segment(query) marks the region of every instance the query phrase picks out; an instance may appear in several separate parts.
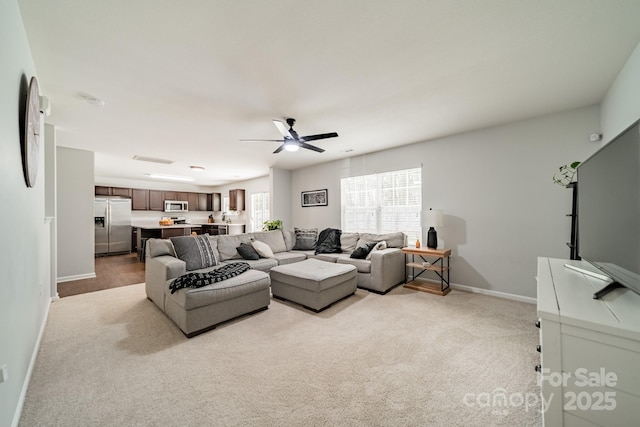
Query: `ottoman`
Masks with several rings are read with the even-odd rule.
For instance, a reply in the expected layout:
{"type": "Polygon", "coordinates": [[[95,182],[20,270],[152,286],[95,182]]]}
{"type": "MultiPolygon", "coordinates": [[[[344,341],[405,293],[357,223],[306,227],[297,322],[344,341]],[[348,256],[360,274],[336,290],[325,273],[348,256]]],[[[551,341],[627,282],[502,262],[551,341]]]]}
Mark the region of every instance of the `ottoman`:
{"type": "Polygon", "coordinates": [[[354,265],[333,263],[312,259],[308,259],[303,261],[274,267],[270,270],[271,290],[274,298],[295,302],[313,311],[318,312],[327,308],[334,303],[355,293],[357,285],[357,269],[354,265]]]}

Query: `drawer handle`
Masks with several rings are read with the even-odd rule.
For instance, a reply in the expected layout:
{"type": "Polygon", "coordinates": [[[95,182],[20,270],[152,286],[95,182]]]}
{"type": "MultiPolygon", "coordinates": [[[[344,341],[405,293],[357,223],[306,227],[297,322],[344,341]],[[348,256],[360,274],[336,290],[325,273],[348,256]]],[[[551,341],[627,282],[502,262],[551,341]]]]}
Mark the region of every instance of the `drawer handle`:
{"type": "Polygon", "coordinates": [[[535,371],[537,372],[541,372],[542,368],[540,364],[535,366],[535,371]]]}
{"type": "Polygon", "coordinates": [[[540,328],[541,324],[540,325],[540,321],[539,319],[535,322],[535,326],[538,328],[540,328]]]}
{"type": "Polygon", "coordinates": [[[541,353],[541,345],[537,345],[536,347],[536,351],[540,353],[541,353]]]}

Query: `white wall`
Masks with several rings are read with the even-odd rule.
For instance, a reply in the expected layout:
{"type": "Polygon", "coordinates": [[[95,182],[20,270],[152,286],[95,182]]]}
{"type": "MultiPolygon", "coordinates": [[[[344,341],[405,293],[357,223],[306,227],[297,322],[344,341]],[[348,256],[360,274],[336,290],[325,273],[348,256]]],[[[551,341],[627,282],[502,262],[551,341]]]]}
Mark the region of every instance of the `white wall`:
{"type": "Polygon", "coordinates": [[[20,120],[23,112],[29,79],[37,73],[35,68],[17,4],[15,0],[0,1],[0,96],[0,194],[3,200],[10,201],[11,208],[0,210],[0,221],[3,225],[3,242],[0,259],[0,365],[8,365],[8,380],[0,384],[0,426],[17,425],[30,372],[32,359],[35,355],[50,302],[50,229],[45,217],[45,152],[43,148],[48,142],[41,138],[39,167],[35,187],[27,188],[24,177],[21,156],[20,120]]]}
{"type": "Polygon", "coordinates": [[[94,225],[93,221],[94,213],[94,152],[63,147],[57,147],[56,153],[57,159],[57,217],[58,281],[64,281],[95,277],[94,264],[94,225]]]}
{"type": "Polygon", "coordinates": [[[569,258],[569,250],[565,243],[570,237],[570,220],[565,215],[571,211],[571,192],[552,183],[552,176],[560,165],[587,158],[600,144],[589,142],[589,134],[600,131],[598,106],[594,106],[410,145],[294,171],[292,175],[292,199],[300,198],[300,191],[328,188],[329,203],[327,207],[304,208],[293,202],[292,214],[294,227],[340,227],[340,177],[350,176],[423,166],[423,210],[433,207],[444,210],[444,226],[438,229],[439,246],[453,249],[451,277],[453,283],[528,297],[536,297],[536,257],[541,256],[569,258]]]}
{"type": "MultiPolygon", "coordinates": [[[[246,230],[249,231],[250,225],[251,199],[251,194],[256,193],[266,193],[270,192],[270,181],[269,176],[265,176],[249,180],[235,182],[231,184],[217,187],[214,187],[214,192],[220,192],[223,199],[228,195],[230,189],[245,189],[245,210],[237,213],[231,213],[232,223],[242,223],[246,224],[246,230]]],[[[214,216],[216,220],[220,220],[223,212],[216,212],[214,216]]]]}
{"type": "Polygon", "coordinates": [[[269,176],[270,206],[270,220],[281,220],[284,228],[293,228],[291,217],[291,207],[293,202],[291,198],[291,171],[271,167],[269,176]]]}
{"type": "Polygon", "coordinates": [[[639,43],[612,85],[611,85],[601,104],[601,116],[603,139],[603,143],[609,142],[613,138],[640,118],[640,74],[640,43],[639,43]]]}

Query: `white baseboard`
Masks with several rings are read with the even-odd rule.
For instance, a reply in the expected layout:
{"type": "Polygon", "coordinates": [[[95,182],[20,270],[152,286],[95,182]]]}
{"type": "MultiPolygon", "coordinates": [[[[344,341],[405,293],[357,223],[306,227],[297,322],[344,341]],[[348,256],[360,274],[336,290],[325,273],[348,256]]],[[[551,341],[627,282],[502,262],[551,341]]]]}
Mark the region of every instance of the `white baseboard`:
{"type": "Polygon", "coordinates": [[[78,280],[86,279],[95,278],[96,276],[95,272],[91,273],[71,276],[58,277],[57,279],[57,283],[59,283],[78,280]]]}
{"type": "MultiPolygon", "coordinates": [[[[492,296],[505,299],[517,301],[532,304],[537,304],[537,298],[528,297],[497,291],[474,287],[470,286],[451,283],[451,288],[460,290],[472,293],[475,293],[492,296]]],[[[428,279],[424,279],[420,278],[419,280],[427,281],[433,283],[441,283],[437,280],[428,279]]],[[[408,281],[414,280],[410,274],[407,278],[408,281]]]]}
{"type": "Polygon", "coordinates": [[[31,356],[27,372],[24,381],[16,408],[11,426],[16,427],[18,426],[21,416],[27,392],[30,381],[39,351],[42,339],[48,319],[48,316],[51,303],[47,304],[47,305],[34,348],[33,352],[31,356]]]}
{"type": "Polygon", "coordinates": [[[535,298],[522,296],[518,295],[480,288],[465,285],[451,284],[452,288],[464,291],[497,297],[531,304],[537,304],[537,299],[535,298]]]}

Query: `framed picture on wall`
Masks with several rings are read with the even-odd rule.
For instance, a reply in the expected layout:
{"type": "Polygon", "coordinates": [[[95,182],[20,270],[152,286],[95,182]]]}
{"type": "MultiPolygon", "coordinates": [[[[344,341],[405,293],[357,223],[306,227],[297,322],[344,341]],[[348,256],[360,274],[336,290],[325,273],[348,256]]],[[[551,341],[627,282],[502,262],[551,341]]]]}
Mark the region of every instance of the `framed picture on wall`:
{"type": "Polygon", "coordinates": [[[301,194],[301,203],[302,207],[323,206],[327,206],[328,204],[327,189],[321,189],[323,190],[303,191],[301,194]]]}

